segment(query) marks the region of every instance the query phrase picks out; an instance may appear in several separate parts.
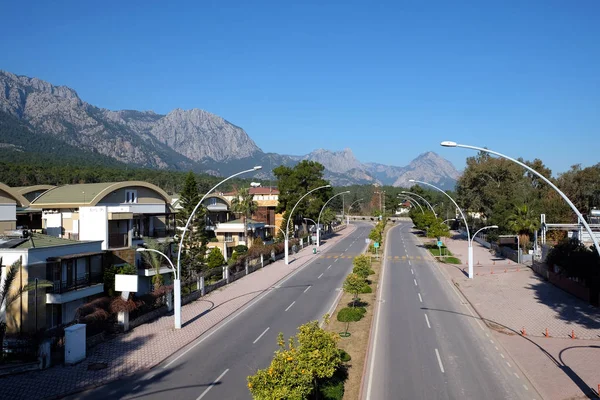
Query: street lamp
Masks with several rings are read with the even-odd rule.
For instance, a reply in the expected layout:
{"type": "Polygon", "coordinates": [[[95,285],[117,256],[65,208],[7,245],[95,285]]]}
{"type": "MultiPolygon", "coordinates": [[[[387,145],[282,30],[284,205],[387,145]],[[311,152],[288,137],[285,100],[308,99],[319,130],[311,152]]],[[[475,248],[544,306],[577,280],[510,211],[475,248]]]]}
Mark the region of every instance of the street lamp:
{"type": "Polygon", "coordinates": [[[251,169],[245,170],[234,174],[222,180],[208,191],[199,201],[194,208],[187,221],[181,234],[181,237],[178,249],[177,260],[177,271],[176,278],[174,281],[175,325],[175,329],[181,329],[181,279],[180,281],[181,273],[181,255],[183,244],[185,234],[192,219],[197,210],[206,197],[220,185],[228,180],[245,173],[256,171],[262,169],[262,166],[256,166],[251,169]]]}
{"type": "MultiPolygon", "coordinates": [[[[302,218],[307,221],[311,221],[314,225],[316,230],[318,230],[318,226],[314,220],[309,218],[308,218],[304,217],[306,218],[302,218]]],[[[310,245],[310,240],[311,238],[309,234],[309,236],[309,243],[310,245]]]]}
{"type": "Polygon", "coordinates": [[[426,199],[419,195],[415,193],[407,191],[403,191],[400,193],[409,194],[415,196],[421,199],[427,204],[434,214],[434,215],[437,220],[437,215],[433,207],[426,199]]]}
{"type": "Polygon", "coordinates": [[[302,196],[294,206],[288,217],[288,220],[286,225],[285,238],[285,244],[284,248],[285,256],[285,264],[288,265],[289,263],[289,251],[288,247],[289,237],[289,225],[293,212],[300,202],[307,196],[313,192],[320,189],[326,188],[330,188],[332,186],[330,185],[324,185],[311,190],[302,196]]]}
{"type": "Polygon", "coordinates": [[[360,199],[358,199],[351,203],[346,214],[347,214],[347,220],[346,225],[350,224],[349,223],[349,215],[350,211],[354,204],[355,204],[360,201],[365,200],[362,198],[360,199]]]}
{"type": "Polygon", "coordinates": [[[168,262],[170,267],[173,271],[174,277],[176,279],[180,279],[178,276],[178,272],[177,270],[168,256],[162,252],[158,250],[139,247],[135,250],[138,252],[152,252],[157,253],[164,257],[168,262]]]}
{"type": "Polygon", "coordinates": [[[340,195],[342,195],[350,193],[350,191],[344,191],[346,192],[341,192],[333,196],[325,202],[325,203],[320,211],[317,222],[317,247],[320,247],[320,227],[319,222],[320,224],[320,218],[323,211],[329,202],[334,198],[340,195]]]}
{"type": "Polygon", "coordinates": [[[454,200],[454,199],[441,189],[429,183],[415,180],[410,178],[409,182],[424,184],[434,188],[442,193],[448,197],[454,204],[459,211],[463,219],[467,231],[468,245],[468,275],[469,279],[473,279],[473,254],[472,243],[466,218],[462,210],[454,200]]]}
{"type": "Polygon", "coordinates": [[[521,166],[540,178],[558,193],[567,203],[570,206],[586,229],[592,240],[598,254],[600,255],[600,246],[595,236],[590,227],[577,208],[566,195],[555,186],[551,181],[534,169],[519,161],[501,153],[487,149],[474,146],[460,144],[450,141],[444,141],[440,144],[445,147],[459,147],[476,150],[496,155],[509,160],[521,166]]]}
{"type": "Polygon", "coordinates": [[[404,194],[398,194],[398,196],[404,196],[411,204],[411,206],[413,202],[414,203],[421,209],[422,213],[423,215],[424,213],[424,211],[422,207],[418,201],[408,195],[404,194]]]}
{"type": "Polygon", "coordinates": [[[445,223],[449,221],[454,220],[454,221],[457,219],[453,218],[450,218],[445,220],[441,223],[445,223]]]}

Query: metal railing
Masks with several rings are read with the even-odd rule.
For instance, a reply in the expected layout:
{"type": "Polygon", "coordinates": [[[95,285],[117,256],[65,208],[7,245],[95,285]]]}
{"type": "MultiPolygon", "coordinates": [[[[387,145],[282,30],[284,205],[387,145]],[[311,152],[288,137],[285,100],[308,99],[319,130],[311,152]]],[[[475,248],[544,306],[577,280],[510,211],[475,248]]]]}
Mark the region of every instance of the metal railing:
{"type": "Polygon", "coordinates": [[[78,278],[71,281],[63,281],[59,280],[53,281],[53,287],[48,289],[48,293],[52,293],[59,294],[104,282],[103,281],[103,274],[99,273],[87,274],[87,273],[83,276],[78,278]]]}

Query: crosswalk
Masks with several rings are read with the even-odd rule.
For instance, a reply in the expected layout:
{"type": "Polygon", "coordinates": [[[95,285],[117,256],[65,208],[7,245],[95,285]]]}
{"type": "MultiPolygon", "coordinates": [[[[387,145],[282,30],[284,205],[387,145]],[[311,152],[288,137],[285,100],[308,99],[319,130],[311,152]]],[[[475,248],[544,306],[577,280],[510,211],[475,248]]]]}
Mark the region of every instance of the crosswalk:
{"type": "MultiPolygon", "coordinates": [[[[392,261],[402,261],[413,260],[417,261],[420,260],[424,260],[426,259],[420,256],[387,256],[387,260],[392,261]]],[[[318,258],[325,259],[353,259],[357,256],[353,255],[333,255],[329,254],[331,255],[323,255],[318,258]]]]}

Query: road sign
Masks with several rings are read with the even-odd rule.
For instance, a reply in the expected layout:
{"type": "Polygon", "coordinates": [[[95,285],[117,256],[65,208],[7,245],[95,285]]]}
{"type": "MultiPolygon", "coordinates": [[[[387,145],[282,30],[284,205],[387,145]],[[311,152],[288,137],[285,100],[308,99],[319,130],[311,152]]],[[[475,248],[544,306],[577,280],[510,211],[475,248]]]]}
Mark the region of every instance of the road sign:
{"type": "Polygon", "coordinates": [[[374,247],[377,248],[379,247],[379,242],[374,242],[374,247]]]}
{"type": "Polygon", "coordinates": [[[437,241],[437,245],[438,247],[442,247],[443,245],[442,241],[437,241]]]}

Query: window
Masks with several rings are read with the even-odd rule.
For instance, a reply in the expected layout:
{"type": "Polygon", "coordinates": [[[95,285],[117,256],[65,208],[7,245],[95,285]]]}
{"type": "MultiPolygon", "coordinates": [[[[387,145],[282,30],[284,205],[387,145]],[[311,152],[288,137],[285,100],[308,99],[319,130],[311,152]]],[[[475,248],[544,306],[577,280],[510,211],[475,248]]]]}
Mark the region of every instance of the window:
{"type": "Polygon", "coordinates": [[[125,202],[128,203],[137,203],[137,191],[135,190],[127,190],[126,193],[126,198],[125,202]]]}
{"type": "Polygon", "coordinates": [[[225,242],[233,242],[233,238],[232,233],[225,233],[225,242]]]}

